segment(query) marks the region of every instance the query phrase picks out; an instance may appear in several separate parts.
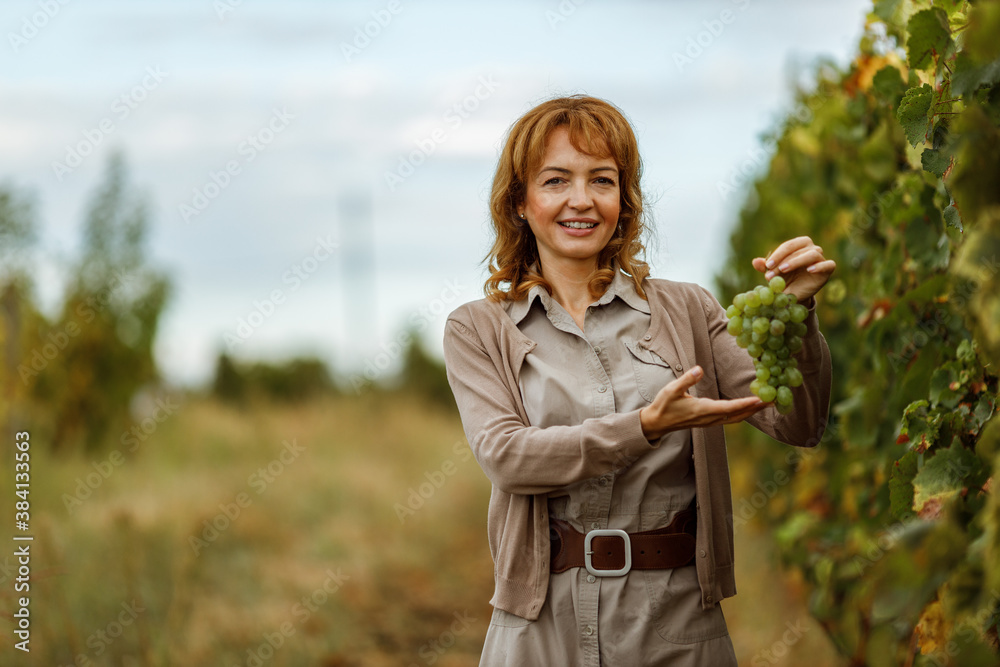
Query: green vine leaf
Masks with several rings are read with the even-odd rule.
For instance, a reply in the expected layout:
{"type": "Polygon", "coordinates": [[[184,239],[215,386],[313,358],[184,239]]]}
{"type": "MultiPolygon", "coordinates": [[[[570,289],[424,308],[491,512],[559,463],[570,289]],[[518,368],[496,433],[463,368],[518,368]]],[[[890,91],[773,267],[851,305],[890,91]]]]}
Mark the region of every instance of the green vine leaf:
{"type": "Polygon", "coordinates": [[[954,45],[950,32],[947,14],[941,9],[936,7],[918,12],[911,17],[907,25],[909,36],[907,42],[908,64],[915,69],[924,69],[933,64],[935,59],[945,55],[954,45]]]}
{"type": "Polygon", "coordinates": [[[915,146],[919,143],[924,141],[928,128],[929,122],[928,113],[933,100],[933,90],[930,85],[925,83],[921,86],[908,89],[898,107],[896,116],[903,128],[910,145],[915,146]]]}
{"type": "Polygon", "coordinates": [[[945,503],[959,494],[963,487],[965,481],[979,466],[977,456],[961,445],[960,439],[954,438],[949,449],[940,449],[917,473],[913,478],[914,498],[914,509],[922,518],[936,518],[941,508],[945,503]]]}
{"type": "Polygon", "coordinates": [[[951,157],[942,151],[934,149],[925,149],[921,155],[921,162],[924,170],[934,174],[941,178],[951,163],[951,157]]]}

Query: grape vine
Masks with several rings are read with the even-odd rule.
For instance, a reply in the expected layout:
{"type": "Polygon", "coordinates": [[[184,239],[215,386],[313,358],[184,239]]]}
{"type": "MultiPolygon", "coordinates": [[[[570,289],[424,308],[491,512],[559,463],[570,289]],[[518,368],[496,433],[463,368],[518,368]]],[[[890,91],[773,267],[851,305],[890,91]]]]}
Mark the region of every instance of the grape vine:
{"type": "MultiPolygon", "coordinates": [[[[782,562],[802,575],[809,589],[809,609],[852,666],[1000,665],[997,631],[1000,620],[1000,507],[994,477],[1000,466],[1000,421],[996,417],[1000,347],[1000,56],[1000,0],[876,0],[854,62],[846,72],[827,62],[815,66],[815,89],[795,91],[800,110],[771,132],[776,149],[766,171],[753,185],[732,236],[729,261],[717,281],[727,300],[758,279],[750,261],[788,238],[808,233],[839,266],[818,297],[817,311],[834,360],[834,391],[829,422],[817,448],[792,457],[750,427],[730,449],[733,469],[752,468],[749,479],[775,478],[775,469],[788,468],[787,486],[756,513],[774,532],[782,562]]],[[[750,492],[734,474],[734,508],[750,492]]]]}

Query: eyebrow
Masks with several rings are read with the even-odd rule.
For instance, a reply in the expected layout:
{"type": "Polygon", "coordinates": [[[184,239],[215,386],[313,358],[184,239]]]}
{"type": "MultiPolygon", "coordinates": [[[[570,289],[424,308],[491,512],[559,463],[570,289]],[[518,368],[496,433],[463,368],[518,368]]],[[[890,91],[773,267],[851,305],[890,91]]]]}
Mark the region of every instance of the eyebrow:
{"type": "MultiPolygon", "coordinates": [[[[538,173],[542,173],[548,171],[554,171],[567,174],[572,173],[571,170],[564,168],[552,166],[543,167],[538,173]]],[[[589,173],[594,173],[602,171],[612,171],[616,173],[619,171],[617,168],[609,166],[604,166],[591,169],[589,173]]]]}

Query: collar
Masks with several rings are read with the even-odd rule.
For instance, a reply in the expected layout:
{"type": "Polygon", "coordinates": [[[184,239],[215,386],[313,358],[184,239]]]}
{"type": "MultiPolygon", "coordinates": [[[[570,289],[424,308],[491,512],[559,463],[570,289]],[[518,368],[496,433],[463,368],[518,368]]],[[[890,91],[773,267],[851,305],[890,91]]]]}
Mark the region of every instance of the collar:
{"type": "MultiPolygon", "coordinates": [[[[629,306],[636,310],[647,314],[651,313],[649,303],[637,293],[630,277],[622,272],[619,265],[616,261],[614,265],[615,273],[614,277],[603,295],[591,305],[598,306],[608,304],[617,296],[629,306]]],[[[547,313],[552,310],[555,300],[542,285],[534,285],[525,297],[512,303],[509,308],[508,313],[515,324],[519,324],[529,311],[536,300],[540,300],[547,313]]],[[[537,271],[537,263],[530,268],[537,271]]]]}

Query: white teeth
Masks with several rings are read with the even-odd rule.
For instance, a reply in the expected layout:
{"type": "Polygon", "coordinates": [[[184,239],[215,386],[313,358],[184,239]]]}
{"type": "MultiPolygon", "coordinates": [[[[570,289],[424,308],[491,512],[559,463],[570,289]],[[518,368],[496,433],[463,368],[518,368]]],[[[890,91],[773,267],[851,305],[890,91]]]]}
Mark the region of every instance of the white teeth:
{"type": "Polygon", "coordinates": [[[589,223],[572,221],[570,222],[561,222],[560,224],[567,227],[579,229],[588,229],[596,226],[597,223],[589,223]]]}

